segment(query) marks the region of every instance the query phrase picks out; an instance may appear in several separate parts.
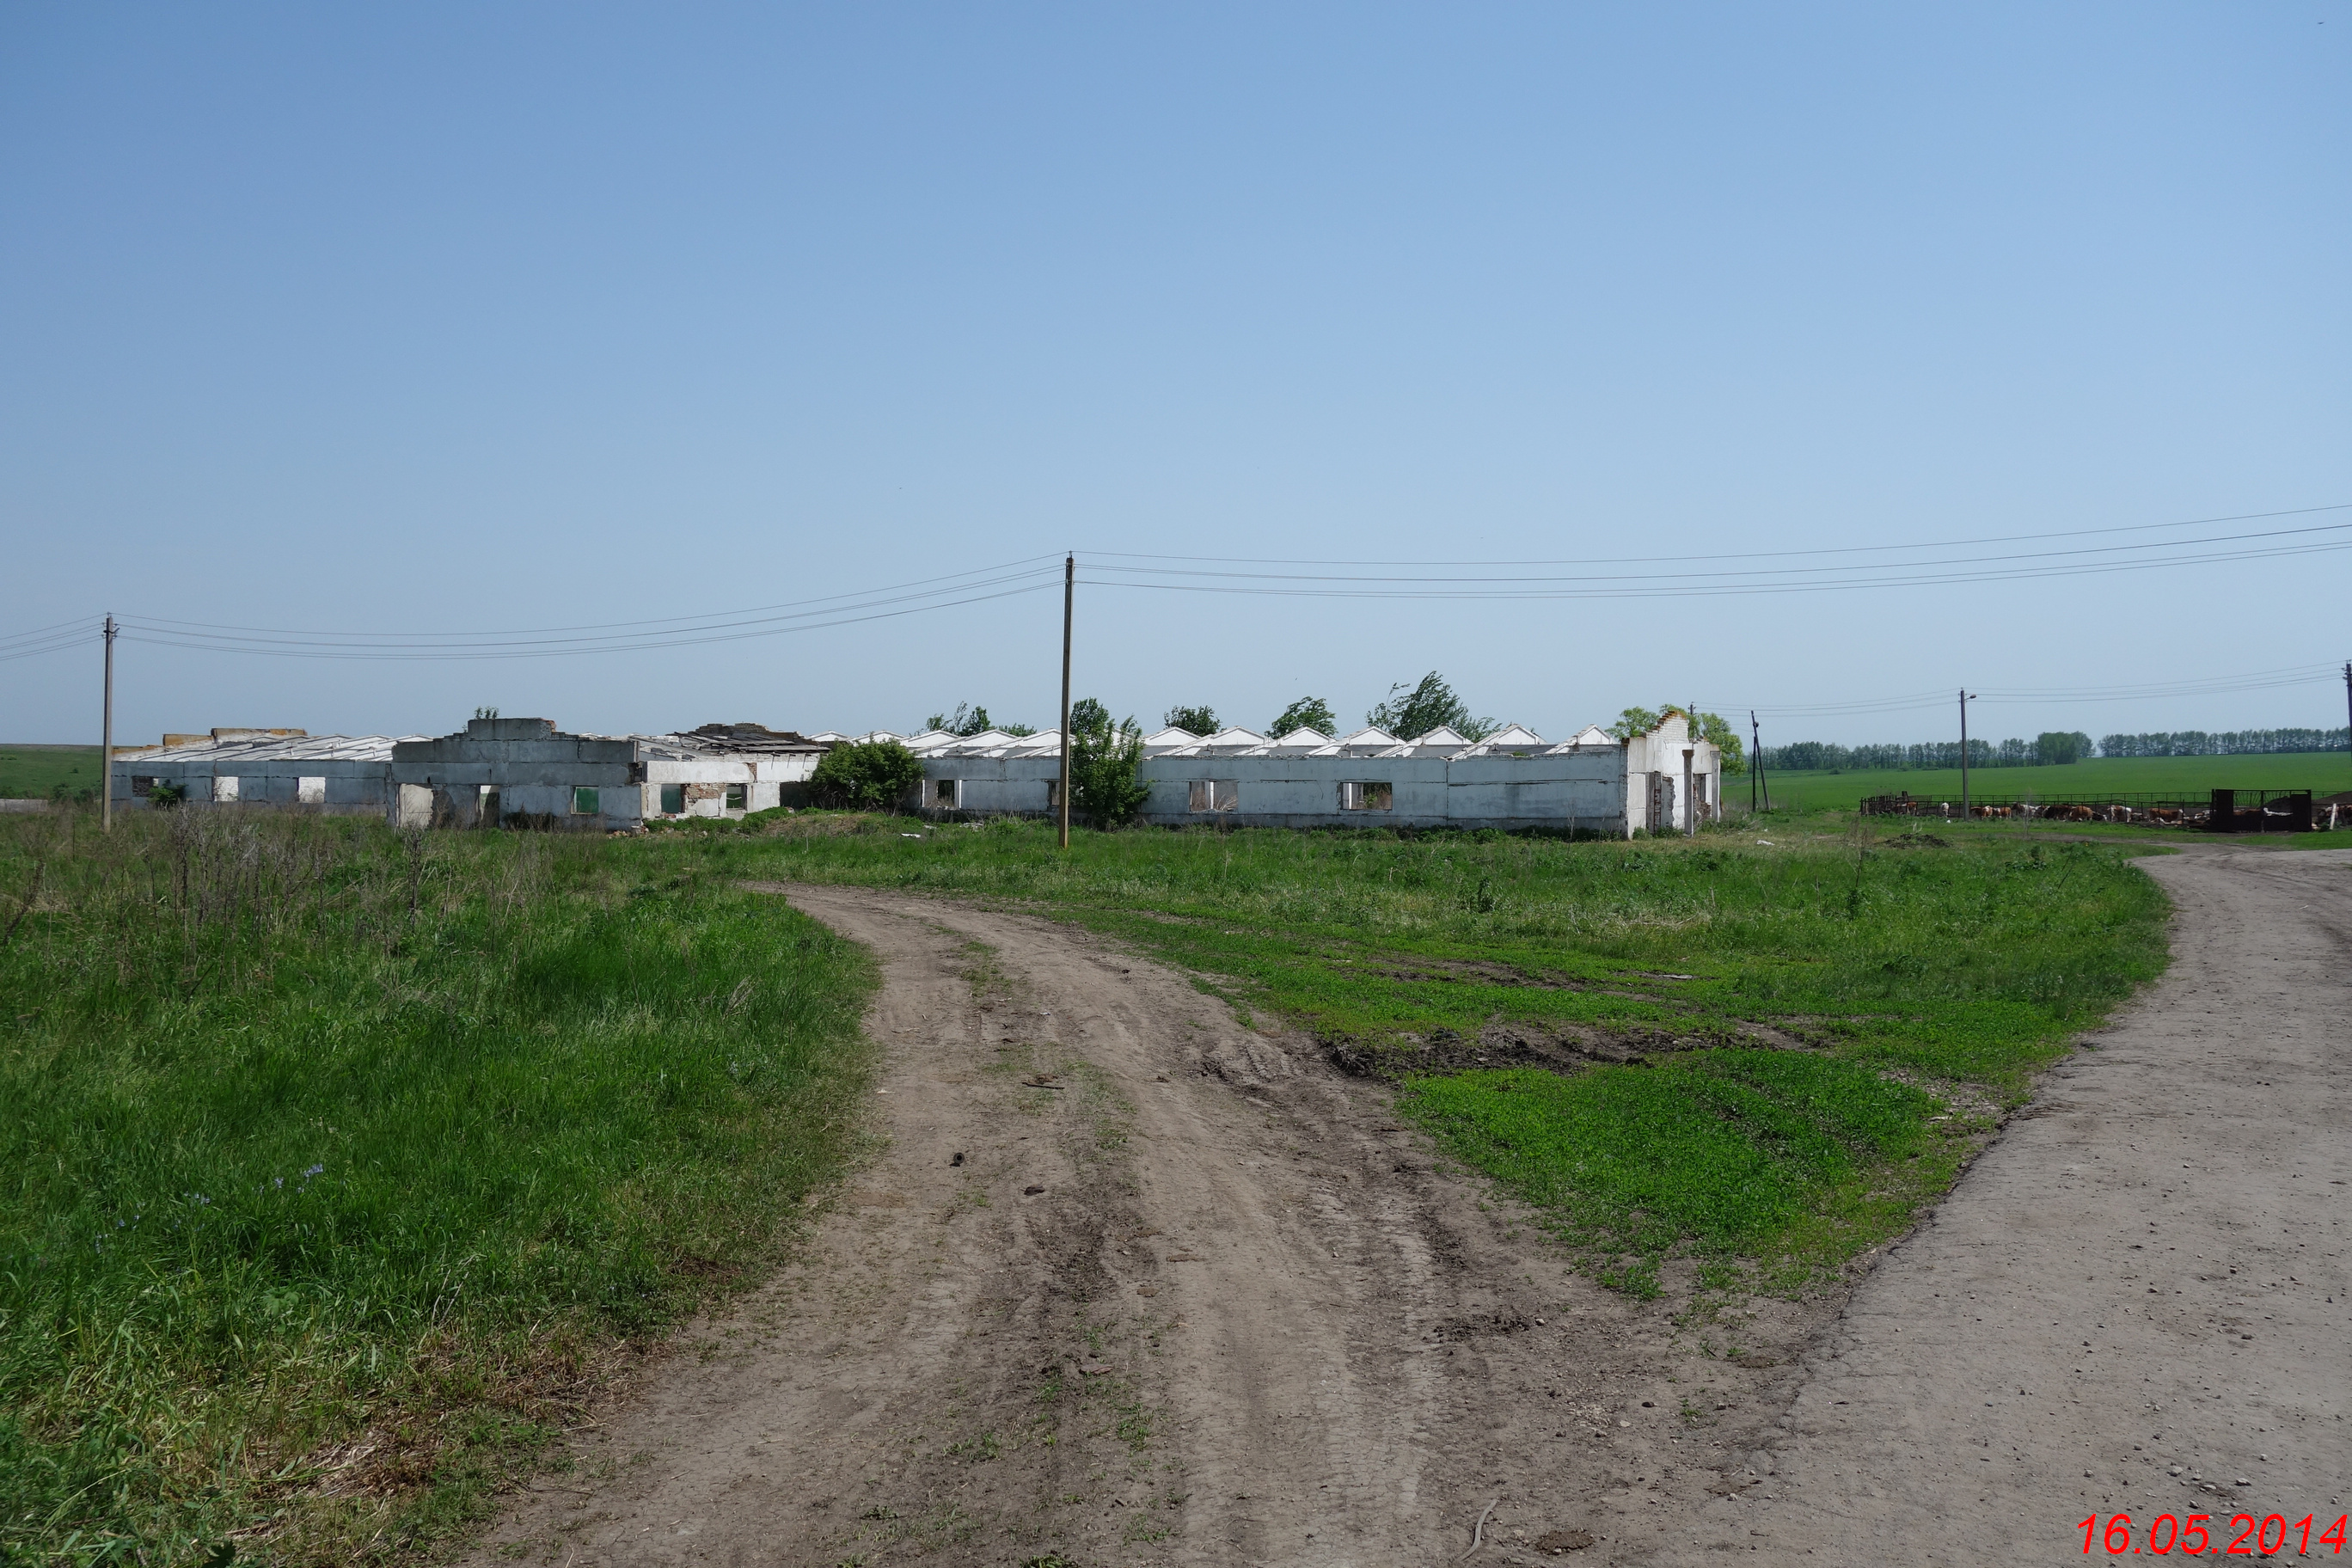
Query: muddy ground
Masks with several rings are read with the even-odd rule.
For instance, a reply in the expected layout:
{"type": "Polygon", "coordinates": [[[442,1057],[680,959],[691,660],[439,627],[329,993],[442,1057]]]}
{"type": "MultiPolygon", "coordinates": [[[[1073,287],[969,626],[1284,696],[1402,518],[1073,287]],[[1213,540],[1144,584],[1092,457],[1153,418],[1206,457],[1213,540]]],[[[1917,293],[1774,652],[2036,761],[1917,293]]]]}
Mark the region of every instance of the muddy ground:
{"type": "Polygon", "coordinates": [[[1484,1563],[1840,1562],[2067,1547],[2093,1499],[2173,1495],[2252,1472],[2317,1508],[2349,1473],[2344,1238],[2352,856],[2217,854],[2156,863],[2184,908],[2180,963],[1989,1151],[1937,1215],[1856,1289],[1677,1326],[1685,1279],[1662,1302],[1631,1302],[1569,1272],[1515,1209],[1438,1166],[1377,1085],[1336,1072],[1306,1041],[1252,1032],[1188,979],[1080,931],[1035,919],[845,888],[775,889],[881,955],[886,983],[870,1024],[886,1057],[874,1106],[886,1145],[819,1220],[803,1260],[728,1316],[687,1333],[572,1446],[572,1465],[520,1497],[474,1560],[595,1564],[1420,1564],[1484,1563]]]}

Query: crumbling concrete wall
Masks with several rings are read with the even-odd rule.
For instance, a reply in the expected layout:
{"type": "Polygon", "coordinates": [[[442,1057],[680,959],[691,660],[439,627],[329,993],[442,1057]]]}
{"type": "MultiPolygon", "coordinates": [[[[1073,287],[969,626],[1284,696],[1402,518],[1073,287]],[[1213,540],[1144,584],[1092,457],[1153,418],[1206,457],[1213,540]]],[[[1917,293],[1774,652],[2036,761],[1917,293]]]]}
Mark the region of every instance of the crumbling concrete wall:
{"type": "Polygon", "coordinates": [[[499,825],[560,829],[606,830],[636,826],[643,821],[643,773],[633,739],[562,733],[547,719],[471,720],[465,731],[428,740],[399,742],[393,747],[391,775],[401,797],[392,805],[392,817],[402,826],[416,826],[419,802],[426,799],[427,826],[482,826],[484,808],[494,809],[499,825]]]}

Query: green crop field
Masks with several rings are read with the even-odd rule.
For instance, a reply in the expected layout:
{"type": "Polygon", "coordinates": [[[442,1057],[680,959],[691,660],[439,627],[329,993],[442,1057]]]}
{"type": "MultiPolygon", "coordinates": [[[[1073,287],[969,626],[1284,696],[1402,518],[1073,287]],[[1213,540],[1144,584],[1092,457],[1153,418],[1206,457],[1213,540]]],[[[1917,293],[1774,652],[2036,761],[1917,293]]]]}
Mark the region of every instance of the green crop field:
{"type": "Polygon", "coordinates": [[[100,748],[93,746],[14,745],[0,745],[0,798],[48,797],[59,784],[74,795],[87,790],[93,798],[100,784],[100,748]]]}
{"type": "Polygon", "coordinates": [[[316,1564],[430,1555],[557,1426],[625,1338],[648,1334],[767,1272],[790,1240],[800,1204],[855,1152],[866,1058],[856,1026],[874,978],[867,956],[782,903],[703,877],[693,846],[507,834],[395,836],[376,823],[284,814],[138,813],[100,836],[90,811],[0,817],[0,1563],[222,1563],[238,1530],[237,1560],[316,1564]],[[361,1461],[338,1489],[320,1486],[337,1458],[361,1461]]]}
{"type": "MultiPolygon", "coordinates": [[[[2321,795],[2352,789],[2352,754],[2340,752],[2215,757],[2094,759],[2061,766],[1970,769],[1971,793],[1998,797],[2083,795],[2160,792],[2200,795],[2213,788],[2310,788],[2321,795]]],[[[1960,782],[1958,769],[1839,773],[1767,773],[1774,806],[1803,810],[1850,809],[1865,797],[1907,791],[1919,798],[1958,800],[1960,782]]],[[[1734,805],[1746,805],[1749,784],[1745,776],[1726,780],[1726,795],[1734,805]]]]}

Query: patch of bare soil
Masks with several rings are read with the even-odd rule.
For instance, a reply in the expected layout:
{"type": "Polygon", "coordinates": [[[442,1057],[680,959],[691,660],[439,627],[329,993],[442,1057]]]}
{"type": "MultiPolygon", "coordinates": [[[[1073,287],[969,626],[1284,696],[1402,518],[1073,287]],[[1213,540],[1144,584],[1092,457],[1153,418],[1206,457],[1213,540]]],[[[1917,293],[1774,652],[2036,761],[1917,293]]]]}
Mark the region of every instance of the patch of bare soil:
{"type": "Polygon", "coordinates": [[[1665,1300],[1631,1302],[1570,1273],[1520,1214],[1438,1162],[1377,1080],[1337,1071],[1311,1041],[1254,1032],[1186,977],[1046,921],[854,889],[774,889],[880,954],[886,983],[868,1025],[887,1053],[872,1114],[888,1144],[823,1214],[804,1259],[723,1319],[698,1325],[573,1441],[568,1468],[541,1479],[477,1550],[475,1563],[777,1564],[1439,1563],[1475,1548],[1477,1563],[1612,1562],[1650,1554],[1675,1510],[1756,1481],[1747,1464],[1785,1405],[1799,1346],[1837,1303],[1761,1302],[1711,1319],[1687,1312],[1689,1274],[1670,1267],[1665,1300]]]}

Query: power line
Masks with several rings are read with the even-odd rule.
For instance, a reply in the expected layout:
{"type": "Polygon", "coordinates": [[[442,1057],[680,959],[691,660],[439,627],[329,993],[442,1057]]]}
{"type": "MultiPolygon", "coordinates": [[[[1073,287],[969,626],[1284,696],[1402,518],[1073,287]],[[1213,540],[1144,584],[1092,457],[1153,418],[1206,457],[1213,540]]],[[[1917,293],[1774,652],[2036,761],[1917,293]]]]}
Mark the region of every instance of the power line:
{"type": "Polygon", "coordinates": [[[1360,576],[1341,574],[1208,573],[1160,568],[1096,566],[1094,570],[1129,574],[1087,578],[1094,585],[1297,597],[1493,600],[1706,596],[1738,594],[1815,592],[1974,582],[2019,581],[2336,552],[2352,548],[2352,521],[2307,528],[2075,550],[1917,562],[1861,563],[1853,565],[1562,577],[1360,576]],[[2297,534],[2331,534],[2338,537],[2300,542],[2114,561],[2062,561],[2066,557],[2216,544],[2241,545],[2297,534]],[[1304,584],[1382,584],[1379,586],[1307,587],[1304,584]],[[1241,586],[1243,583],[1278,584],[1282,586],[1241,586]],[[2012,566],[2010,561],[2049,563],[2012,566]]]}
{"type": "MultiPolygon", "coordinates": [[[[2289,688],[2334,681],[2337,677],[2335,664],[2302,666],[2179,681],[2108,688],[2026,689],[1991,689],[1971,695],[1971,700],[2015,705],[2063,702],[2121,703],[2289,688]]],[[[1952,700],[1948,693],[1922,693],[1843,702],[1776,706],[1741,701],[1706,704],[1711,709],[1750,709],[1762,715],[1784,719],[1802,717],[1839,717],[1941,708],[1952,700]]]]}
{"type": "MultiPolygon", "coordinates": [[[[579,646],[536,647],[502,647],[491,644],[468,645],[438,651],[425,646],[397,649],[371,648],[363,646],[238,644],[224,640],[193,642],[163,636],[136,636],[125,631],[125,639],[152,645],[286,658],[403,661],[499,660],[602,653],[622,653],[748,640],[908,616],[1034,593],[1053,585],[1049,579],[1020,586],[950,600],[926,603],[750,631],[579,646]]],[[[125,626],[141,625],[128,620],[125,626]]]]}
{"type": "Polygon", "coordinates": [[[512,639],[567,633],[629,632],[635,627],[665,627],[679,631],[700,629],[701,622],[741,623],[742,619],[796,611],[817,614],[824,612],[804,607],[830,605],[940,584],[961,584],[935,590],[940,594],[960,592],[976,578],[1004,579],[998,574],[1040,569],[1037,563],[1053,561],[1053,555],[1039,556],[863,591],[700,615],[632,621],[502,630],[417,632],[384,631],[323,632],[291,628],[247,626],[145,617],[158,627],[184,628],[191,633],[215,632],[326,639],[362,637],[512,639]]]}
{"type": "Polygon", "coordinates": [[[2352,501],[2318,506],[2153,523],[1898,544],[1822,547],[1790,551],[1743,552],[1724,554],[1511,560],[1506,559],[1449,561],[1412,560],[1348,560],[1334,558],[1257,558],[1160,554],[1145,552],[1088,552],[1090,557],[1100,559],[1171,560],[1229,564],[1381,566],[1425,566],[1595,565],[1763,559],[1951,548],[2197,527],[2352,510],[2352,501]]]}

